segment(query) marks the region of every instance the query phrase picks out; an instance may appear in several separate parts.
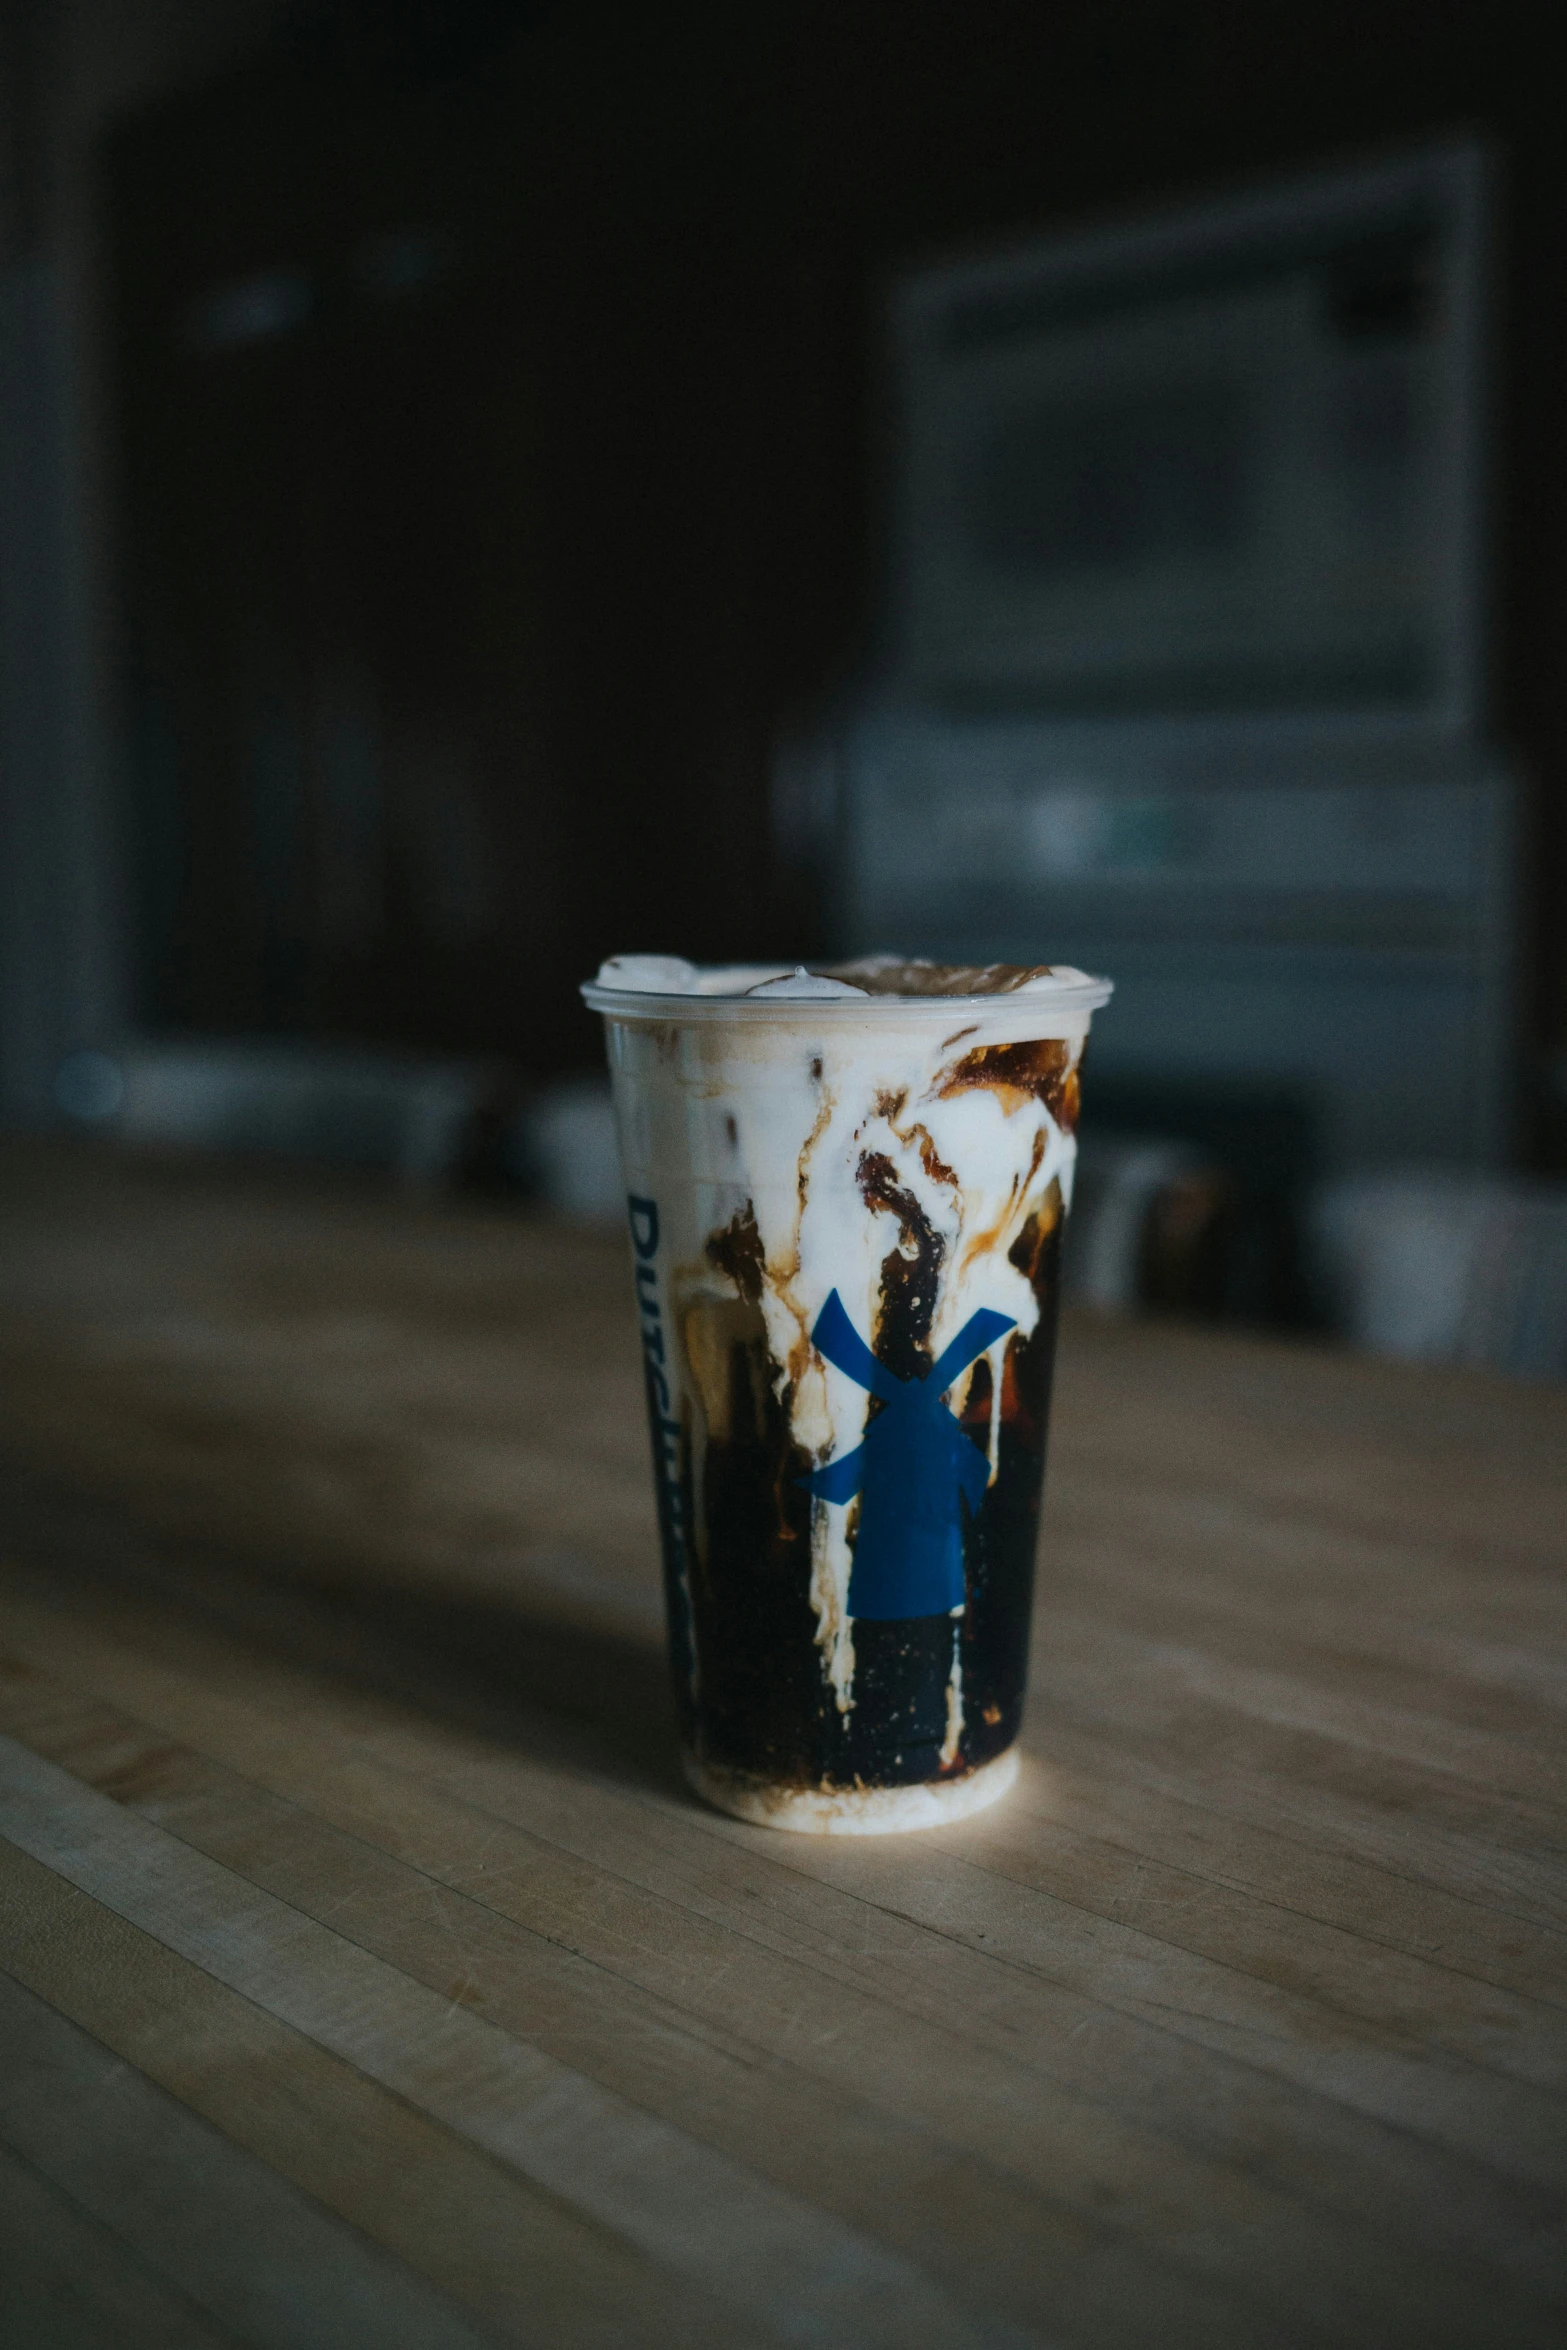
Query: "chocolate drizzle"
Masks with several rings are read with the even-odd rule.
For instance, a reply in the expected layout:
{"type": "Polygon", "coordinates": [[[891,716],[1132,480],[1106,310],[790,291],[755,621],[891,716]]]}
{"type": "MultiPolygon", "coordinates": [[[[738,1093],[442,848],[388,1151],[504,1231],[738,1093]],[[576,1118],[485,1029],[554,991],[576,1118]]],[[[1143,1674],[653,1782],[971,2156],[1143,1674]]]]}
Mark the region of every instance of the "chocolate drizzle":
{"type": "Polygon", "coordinates": [[[977,965],[942,964],[920,959],[901,961],[888,957],[874,956],[824,968],[824,976],[841,979],[873,995],[936,996],[1004,995],[1013,993],[1033,981],[1052,976],[1053,966],[1048,964],[1022,965],[1001,964],[977,965]]]}
{"type": "Polygon", "coordinates": [[[765,1254],[756,1221],[753,1203],[749,1199],[735,1213],[728,1225],[710,1235],[706,1243],[705,1254],[710,1264],[733,1281],[742,1298],[751,1304],[759,1303],[762,1294],[765,1254]]]}
{"type": "Polygon", "coordinates": [[[1075,1132],[1079,1108],[1078,1062],[1074,1060],[1071,1046],[1062,1040],[1049,1038],[983,1046],[968,1053],[944,1074],[938,1088],[939,1098],[950,1098],[966,1090],[983,1088],[996,1092],[1009,1110],[1021,1107],[1030,1097],[1041,1101],[1064,1132],[1075,1132]]]}
{"type": "Polygon", "coordinates": [[[894,1163],[882,1153],[864,1152],[860,1158],[855,1179],[868,1208],[893,1215],[899,1225],[899,1244],[883,1259],[875,1352],[899,1379],[923,1376],[930,1363],[930,1334],[945,1246],[915,1195],[897,1182],[894,1163]]]}

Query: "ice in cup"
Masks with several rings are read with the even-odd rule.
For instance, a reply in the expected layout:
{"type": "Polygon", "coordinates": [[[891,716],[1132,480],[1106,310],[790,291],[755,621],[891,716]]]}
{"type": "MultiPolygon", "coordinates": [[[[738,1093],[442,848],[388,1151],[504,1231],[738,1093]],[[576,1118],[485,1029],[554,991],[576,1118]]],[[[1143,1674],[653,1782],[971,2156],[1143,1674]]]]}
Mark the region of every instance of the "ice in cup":
{"type": "Polygon", "coordinates": [[[606,1021],[645,1365],[674,1679],[688,1776],[702,1795],[737,1816],[793,1830],[871,1833],[932,1825],[983,1807],[1012,1784],[1024,1694],[1056,1323],[1062,1224],[1071,1198],[1080,1063],[1091,1014],[1109,999],[1109,984],[1063,966],[959,968],[874,958],[821,971],[697,967],[674,957],[624,956],[608,962],[582,993],[606,1021]]]}

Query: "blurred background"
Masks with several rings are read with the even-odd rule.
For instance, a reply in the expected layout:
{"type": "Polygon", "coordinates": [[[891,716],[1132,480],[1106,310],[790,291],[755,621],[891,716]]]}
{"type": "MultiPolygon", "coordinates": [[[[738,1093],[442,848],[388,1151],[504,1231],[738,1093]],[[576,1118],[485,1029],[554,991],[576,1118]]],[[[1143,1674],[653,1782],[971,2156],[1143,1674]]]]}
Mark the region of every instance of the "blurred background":
{"type": "Polygon", "coordinates": [[[575,986],[610,951],[818,959],[857,949],[1077,961],[1119,982],[1094,1040],[1072,1282],[1100,1306],[1331,1328],[1380,1349],[1567,1374],[1567,166],[1546,13],[1537,6],[1133,0],[610,8],[585,0],[11,0],[0,15],[0,1117],[117,1141],[351,1163],[418,1184],[487,1183],[586,1217],[617,1212],[600,1042],[575,986]]]}

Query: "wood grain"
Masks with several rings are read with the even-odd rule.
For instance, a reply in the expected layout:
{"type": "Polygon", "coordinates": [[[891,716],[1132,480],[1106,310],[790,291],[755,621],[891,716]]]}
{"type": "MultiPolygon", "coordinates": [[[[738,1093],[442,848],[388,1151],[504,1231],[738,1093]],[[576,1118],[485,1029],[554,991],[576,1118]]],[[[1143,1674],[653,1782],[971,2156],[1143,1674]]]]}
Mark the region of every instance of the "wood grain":
{"type": "Polygon", "coordinates": [[[619,1242],[489,1209],[399,1206],[358,1192],[12,1148],[0,1161],[0,1389],[7,1475],[0,1622],[0,2151],[24,2223],[5,2289],[38,2340],[1197,2345],[1555,2343],[1567,2301],[1567,1396],[1162,1325],[1073,1324],[1063,1338],[1024,1779],[995,1814],[913,1838],[849,1843],[768,1835],[701,1810],[674,1772],[633,1327],[619,1242]]]}
{"type": "Polygon", "coordinates": [[[225,2337],[267,2344],[298,2338],[300,2278],[309,2277],[312,2321],[320,2337],[349,2350],[376,2350],[410,2341],[471,2350],[482,2338],[413,2272],[325,2213],[307,2197],[10,1977],[0,1975],[0,2136],[77,2208],[180,2295],[217,2321],[225,2337]]]}

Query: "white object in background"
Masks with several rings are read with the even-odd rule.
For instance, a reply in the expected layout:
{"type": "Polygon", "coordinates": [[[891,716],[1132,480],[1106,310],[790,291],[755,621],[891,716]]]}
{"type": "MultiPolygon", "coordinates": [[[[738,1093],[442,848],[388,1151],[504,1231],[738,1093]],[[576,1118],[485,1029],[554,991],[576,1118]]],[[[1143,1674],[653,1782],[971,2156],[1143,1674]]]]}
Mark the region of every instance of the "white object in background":
{"type": "Polygon", "coordinates": [[[625,1215],[625,1196],[610,1088],[607,1078],[585,1077],[564,1080],[535,1094],[520,1118],[524,1155],[547,1204],[563,1213],[586,1220],[619,1223],[625,1215]]]}
{"type": "Polygon", "coordinates": [[[455,1175],[476,1120],[504,1087],[504,1074],[492,1063],[418,1059],[368,1050],[280,1044],[188,1040],[138,1043],[113,1054],[82,1052],[63,1062],[54,1084],[57,1106],[73,1121],[132,1144],[284,1158],[388,1171],[413,1186],[443,1183],[455,1175]]]}
{"type": "Polygon", "coordinates": [[[1438,1168],[1341,1179],[1321,1187],[1311,1210],[1311,1234],[1321,1279],[1337,1326],[1354,1342],[1375,1352],[1408,1358],[1486,1364],[1523,1376],[1567,1377],[1567,1186],[1462,1174],[1438,1168]]]}

